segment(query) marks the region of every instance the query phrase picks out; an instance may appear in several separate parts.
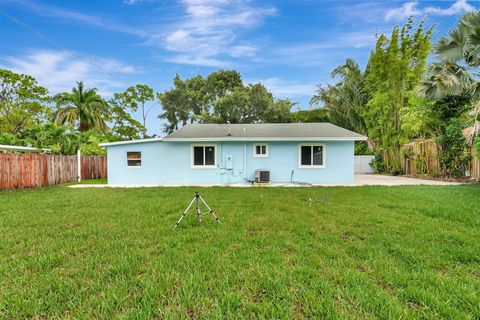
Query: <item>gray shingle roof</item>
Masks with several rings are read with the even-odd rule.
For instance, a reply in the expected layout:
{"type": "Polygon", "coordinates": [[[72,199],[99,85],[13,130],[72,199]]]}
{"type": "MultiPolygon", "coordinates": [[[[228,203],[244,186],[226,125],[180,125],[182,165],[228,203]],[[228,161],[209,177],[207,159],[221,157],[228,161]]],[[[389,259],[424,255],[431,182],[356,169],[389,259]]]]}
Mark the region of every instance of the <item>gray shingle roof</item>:
{"type": "Polygon", "coordinates": [[[187,125],[164,137],[164,141],[176,141],[180,140],[187,141],[200,141],[204,140],[227,141],[233,140],[238,141],[248,140],[246,141],[262,140],[266,141],[277,140],[366,140],[365,136],[329,123],[268,123],[266,124],[196,124],[187,125]]]}

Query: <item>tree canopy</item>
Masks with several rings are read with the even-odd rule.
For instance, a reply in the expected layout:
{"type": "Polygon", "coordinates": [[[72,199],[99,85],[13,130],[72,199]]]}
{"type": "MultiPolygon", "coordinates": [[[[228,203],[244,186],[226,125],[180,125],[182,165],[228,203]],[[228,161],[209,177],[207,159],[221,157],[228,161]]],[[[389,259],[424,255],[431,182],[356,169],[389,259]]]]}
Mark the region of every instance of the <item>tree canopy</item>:
{"type": "Polygon", "coordinates": [[[239,72],[232,70],[220,70],[205,77],[199,76],[184,80],[177,74],[173,80],[173,88],[157,95],[163,109],[160,118],[166,120],[165,131],[171,132],[181,126],[194,122],[205,123],[250,123],[273,122],[291,122],[291,109],[294,103],[289,100],[281,99],[275,99],[271,93],[260,83],[244,85],[239,72]]]}
{"type": "Polygon", "coordinates": [[[311,104],[316,105],[323,103],[323,107],[328,115],[328,121],[345,128],[351,130],[364,134],[366,133],[366,127],[365,122],[361,114],[362,110],[367,103],[370,97],[365,87],[365,75],[361,70],[357,62],[352,59],[347,59],[345,63],[334,69],[331,74],[332,78],[338,79],[338,82],[333,85],[329,85],[325,87],[320,86],[314,95],[311,100],[311,104]]]}
{"type": "Polygon", "coordinates": [[[97,93],[97,88],[85,89],[83,82],[81,81],[77,82],[77,86],[73,88],[71,93],[63,93],[57,94],[54,98],[57,104],[57,108],[55,120],[56,124],[61,125],[67,123],[70,125],[78,125],[78,131],[83,132],[94,129],[104,132],[108,131],[106,122],[108,118],[108,106],[104,99],[97,93]]]}
{"type": "Polygon", "coordinates": [[[375,149],[384,153],[384,161],[387,169],[400,168],[400,148],[402,144],[408,142],[409,138],[403,129],[404,115],[408,113],[409,107],[409,99],[414,95],[414,91],[424,73],[430,49],[430,41],[432,34],[432,29],[425,30],[423,21],[414,31],[412,17],[402,28],[395,27],[389,37],[382,34],[378,36],[375,49],[371,54],[366,71],[365,80],[366,87],[371,97],[362,113],[368,132],[369,137],[373,143],[375,149]]]}
{"type": "Polygon", "coordinates": [[[22,74],[17,74],[8,70],[0,69],[0,132],[16,135],[22,135],[28,130],[33,128],[38,125],[49,116],[51,110],[46,104],[49,99],[47,89],[41,87],[33,77],[22,74]]]}

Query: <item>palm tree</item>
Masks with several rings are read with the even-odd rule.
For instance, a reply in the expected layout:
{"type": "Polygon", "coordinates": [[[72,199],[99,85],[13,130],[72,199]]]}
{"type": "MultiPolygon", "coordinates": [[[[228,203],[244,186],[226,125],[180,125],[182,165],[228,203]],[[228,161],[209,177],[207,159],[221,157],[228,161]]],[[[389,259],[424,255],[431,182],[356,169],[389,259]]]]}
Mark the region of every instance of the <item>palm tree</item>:
{"type": "Polygon", "coordinates": [[[312,105],[317,105],[323,102],[324,108],[328,111],[329,119],[333,123],[351,130],[362,133],[366,133],[366,128],[365,123],[361,114],[361,109],[367,104],[369,97],[365,90],[364,75],[359,66],[353,59],[347,59],[345,63],[332,70],[331,77],[339,79],[336,84],[325,87],[319,87],[310,102],[312,105]]]}
{"type": "Polygon", "coordinates": [[[437,101],[449,96],[456,96],[470,90],[474,82],[467,69],[457,64],[443,61],[432,63],[428,68],[418,87],[419,94],[423,96],[437,101]]]}
{"type": "MultiPolygon", "coordinates": [[[[425,78],[421,83],[419,89],[420,93],[424,96],[438,100],[449,96],[467,92],[477,99],[480,97],[480,83],[471,75],[478,74],[480,63],[480,12],[472,12],[464,15],[454,29],[450,31],[448,36],[440,39],[434,47],[436,53],[440,61],[432,65],[429,69],[425,78]]],[[[471,113],[473,116],[473,126],[467,141],[471,145],[473,142],[474,138],[480,130],[480,127],[477,122],[477,118],[480,112],[480,100],[471,113]]]]}
{"type": "Polygon", "coordinates": [[[458,25],[454,29],[450,31],[448,37],[441,38],[435,46],[435,50],[441,59],[450,63],[463,63],[470,67],[478,67],[480,63],[480,12],[472,12],[464,15],[460,20],[458,25]]]}
{"type": "Polygon", "coordinates": [[[104,99],[97,93],[97,88],[85,89],[82,81],[77,82],[77,87],[73,88],[71,93],[64,93],[58,94],[55,98],[58,109],[56,113],[55,124],[60,125],[67,123],[71,125],[78,123],[78,130],[81,132],[87,131],[91,129],[96,129],[102,131],[107,131],[107,126],[105,121],[108,117],[108,106],[104,99]]]}

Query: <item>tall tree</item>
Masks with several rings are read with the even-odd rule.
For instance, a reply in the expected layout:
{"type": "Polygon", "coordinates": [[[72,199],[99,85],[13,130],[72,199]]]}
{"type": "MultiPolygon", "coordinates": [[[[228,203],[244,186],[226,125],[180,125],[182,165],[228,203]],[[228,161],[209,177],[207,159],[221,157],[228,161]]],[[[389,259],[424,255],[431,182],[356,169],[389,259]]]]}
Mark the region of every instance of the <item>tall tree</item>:
{"type": "MultiPolygon", "coordinates": [[[[150,112],[154,106],[153,102],[155,98],[154,92],[152,88],[147,85],[141,84],[137,84],[128,88],[122,93],[114,95],[117,101],[121,101],[125,108],[129,108],[133,112],[140,110],[142,118],[142,126],[146,129],[146,120],[150,112]],[[149,103],[150,101],[150,105],[146,105],[149,103]]],[[[146,130],[143,131],[143,137],[146,137],[146,130]]]]}
{"type": "Polygon", "coordinates": [[[38,85],[37,81],[33,77],[22,74],[18,74],[8,70],[0,69],[0,132],[9,133],[18,136],[22,136],[24,132],[43,123],[51,110],[47,105],[48,99],[48,90],[38,85]]]}
{"type": "Polygon", "coordinates": [[[54,98],[57,104],[57,110],[55,120],[56,125],[62,125],[66,123],[73,125],[78,124],[78,131],[83,132],[93,129],[105,132],[108,128],[106,122],[109,117],[108,105],[102,97],[97,94],[97,88],[85,89],[83,82],[77,82],[77,87],[72,88],[72,92],[57,94],[54,98]]]}
{"type": "Polygon", "coordinates": [[[373,141],[376,151],[383,154],[386,170],[391,171],[397,171],[401,167],[400,160],[400,148],[403,143],[407,142],[408,138],[402,128],[402,121],[409,108],[409,99],[414,93],[414,89],[420,80],[425,68],[427,59],[430,49],[430,41],[432,34],[432,29],[425,30],[423,21],[414,32],[413,29],[413,21],[411,17],[408,22],[401,28],[395,27],[389,38],[383,34],[378,36],[375,49],[371,54],[368,64],[365,77],[366,88],[371,96],[362,113],[368,133],[369,138],[373,141]]]}
{"type": "Polygon", "coordinates": [[[478,121],[480,110],[480,83],[477,79],[480,65],[480,11],[465,14],[459,21],[456,27],[449,31],[449,35],[440,39],[434,47],[435,52],[439,61],[433,64],[424,80],[422,82],[420,88],[420,92],[426,96],[433,99],[438,100],[444,99],[445,97],[466,94],[470,95],[478,101],[472,112],[473,116],[473,127],[468,141],[470,145],[480,129],[480,125],[478,121]]]}
{"type": "Polygon", "coordinates": [[[204,84],[205,80],[203,77],[199,76],[184,80],[177,74],[173,80],[173,88],[162,93],[157,93],[157,97],[161,104],[164,112],[158,117],[167,121],[165,128],[165,132],[171,132],[188,123],[193,123],[194,117],[200,115],[207,106],[207,101],[204,84]]]}
{"type": "Polygon", "coordinates": [[[366,133],[366,128],[365,123],[361,114],[362,110],[368,102],[369,96],[367,91],[366,93],[364,74],[357,63],[351,59],[347,59],[345,63],[334,69],[331,74],[332,78],[338,79],[337,83],[333,85],[329,85],[325,87],[319,87],[310,102],[313,105],[319,105],[323,104],[323,108],[327,111],[329,121],[342,127],[364,134],[366,133]]]}
{"type": "Polygon", "coordinates": [[[133,139],[146,138],[146,128],[140,122],[133,118],[130,112],[129,104],[126,104],[123,94],[114,94],[114,98],[109,101],[110,115],[109,119],[111,124],[110,132],[115,138],[122,139],[126,139],[130,140],[133,139]]]}
{"type": "Polygon", "coordinates": [[[145,126],[147,117],[154,106],[154,103],[147,107],[147,102],[152,102],[154,99],[154,94],[153,89],[145,85],[139,85],[128,87],[124,92],[114,94],[114,98],[109,101],[110,111],[111,117],[110,121],[112,124],[111,131],[116,136],[123,139],[137,139],[141,137],[146,138],[147,136],[147,131],[145,126]],[[140,109],[142,118],[142,122],[136,120],[131,113],[139,110],[140,109]]]}
{"type": "Polygon", "coordinates": [[[329,116],[328,110],[323,107],[319,107],[321,108],[315,108],[307,110],[298,110],[294,112],[292,112],[292,122],[310,123],[311,122],[331,122],[329,116]]]}
{"type": "Polygon", "coordinates": [[[164,131],[170,132],[188,123],[198,122],[205,123],[244,123],[267,122],[291,122],[290,108],[295,104],[288,100],[275,100],[272,95],[261,83],[244,85],[239,72],[232,70],[220,70],[205,77],[198,76],[184,80],[177,75],[173,80],[174,88],[157,95],[164,111],[159,117],[168,121],[164,131]]]}

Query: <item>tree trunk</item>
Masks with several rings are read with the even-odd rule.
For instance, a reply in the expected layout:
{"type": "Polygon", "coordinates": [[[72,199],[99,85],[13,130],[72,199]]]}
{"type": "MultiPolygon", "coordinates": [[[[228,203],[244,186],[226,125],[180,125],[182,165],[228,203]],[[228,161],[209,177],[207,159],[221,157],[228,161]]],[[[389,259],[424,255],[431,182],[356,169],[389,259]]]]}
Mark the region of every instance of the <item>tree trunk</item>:
{"type": "Polygon", "coordinates": [[[80,122],[79,128],[79,132],[83,132],[88,131],[89,127],[88,123],[84,122],[80,122]]]}

